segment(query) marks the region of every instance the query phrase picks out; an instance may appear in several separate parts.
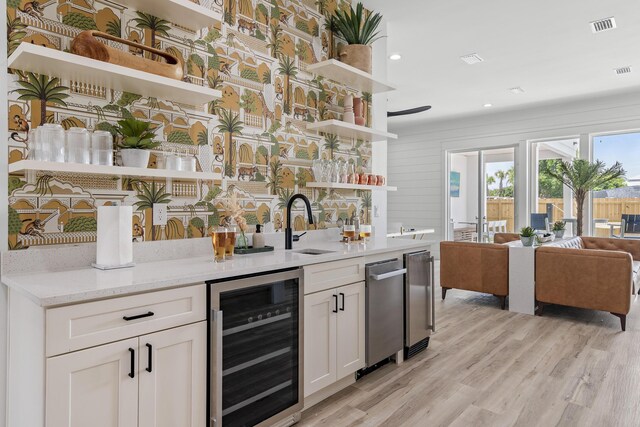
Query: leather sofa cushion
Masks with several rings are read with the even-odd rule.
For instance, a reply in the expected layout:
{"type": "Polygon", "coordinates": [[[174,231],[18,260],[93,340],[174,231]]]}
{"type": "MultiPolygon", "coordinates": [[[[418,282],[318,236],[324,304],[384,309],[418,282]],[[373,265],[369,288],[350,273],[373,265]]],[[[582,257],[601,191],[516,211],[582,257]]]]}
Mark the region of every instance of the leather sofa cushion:
{"type": "Polygon", "coordinates": [[[630,239],[602,238],[592,237],[581,237],[585,249],[596,249],[614,251],[621,251],[630,253],[635,261],[640,261],[640,240],[630,239]]]}
{"type": "Polygon", "coordinates": [[[504,244],[509,243],[515,241],[519,241],[520,237],[518,233],[496,233],[494,236],[494,243],[497,244],[504,244]]]}

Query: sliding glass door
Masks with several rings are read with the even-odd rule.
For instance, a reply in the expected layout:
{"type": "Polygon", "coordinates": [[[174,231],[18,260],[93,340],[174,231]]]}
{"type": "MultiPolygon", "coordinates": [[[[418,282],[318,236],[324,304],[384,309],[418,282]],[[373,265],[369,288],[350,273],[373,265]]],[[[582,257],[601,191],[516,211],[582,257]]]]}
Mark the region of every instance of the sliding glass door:
{"type": "Polygon", "coordinates": [[[493,240],[493,235],[497,232],[514,232],[516,228],[516,198],[515,185],[516,181],[515,146],[508,147],[452,152],[448,153],[449,191],[447,204],[449,217],[447,240],[485,242],[493,240]]]}

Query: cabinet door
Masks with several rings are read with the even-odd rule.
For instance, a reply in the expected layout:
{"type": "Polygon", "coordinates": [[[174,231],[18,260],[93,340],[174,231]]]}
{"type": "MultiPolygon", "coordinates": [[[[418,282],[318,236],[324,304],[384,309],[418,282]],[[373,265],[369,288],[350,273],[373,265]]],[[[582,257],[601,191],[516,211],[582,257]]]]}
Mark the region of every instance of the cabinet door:
{"type": "Polygon", "coordinates": [[[304,296],[304,397],[308,396],[335,382],[337,378],[336,373],[336,338],[337,302],[335,290],[329,290],[304,296]]]}
{"type": "Polygon", "coordinates": [[[338,295],[339,307],[337,319],[337,379],[339,380],[365,366],[365,283],[362,282],[338,288],[338,295]]]}
{"type": "Polygon", "coordinates": [[[46,359],[46,425],[52,427],[136,427],[138,423],[138,377],[136,370],[138,338],[134,338],[46,359]]]}
{"type": "Polygon", "coordinates": [[[206,321],[167,330],[139,337],[139,427],[190,427],[206,425],[206,408],[207,350],[206,321]]]}

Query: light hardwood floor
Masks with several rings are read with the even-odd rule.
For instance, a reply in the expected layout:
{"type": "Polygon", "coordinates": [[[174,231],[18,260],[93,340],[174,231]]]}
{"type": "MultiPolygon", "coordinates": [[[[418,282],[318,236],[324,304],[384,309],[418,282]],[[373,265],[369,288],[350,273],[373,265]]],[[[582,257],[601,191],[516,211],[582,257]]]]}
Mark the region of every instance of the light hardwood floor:
{"type": "Polygon", "coordinates": [[[300,426],[498,426],[640,426],[640,302],[634,300],[625,332],[621,332],[618,318],[606,313],[553,306],[545,307],[544,318],[501,311],[496,297],[457,290],[450,290],[445,301],[441,301],[438,287],[437,314],[437,332],[432,336],[429,348],[400,366],[388,365],[360,380],[348,388],[304,412],[300,426]]]}

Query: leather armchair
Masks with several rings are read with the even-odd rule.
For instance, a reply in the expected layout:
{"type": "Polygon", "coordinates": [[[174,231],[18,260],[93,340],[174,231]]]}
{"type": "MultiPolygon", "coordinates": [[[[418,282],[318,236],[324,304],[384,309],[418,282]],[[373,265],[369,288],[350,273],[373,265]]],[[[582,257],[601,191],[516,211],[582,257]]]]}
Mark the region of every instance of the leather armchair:
{"type": "Polygon", "coordinates": [[[622,331],[626,329],[626,315],[630,312],[632,290],[637,279],[640,265],[640,241],[587,237],[577,237],[558,244],[541,247],[536,250],[536,299],[538,303],[538,314],[542,315],[544,304],[556,304],[595,310],[607,311],[620,318],[622,331]]]}
{"type": "Polygon", "coordinates": [[[509,259],[509,246],[498,244],[488,244],[464,242],[454,242],[442,241],[440,245],[441,268],[440,275],[442,291],[442,299],[444,300],[448,289],[458,289],[492,294],[500,298],[502,310],[506,308],[506,298],[509,293],[509,273],[508,269],[509,259]]]}

